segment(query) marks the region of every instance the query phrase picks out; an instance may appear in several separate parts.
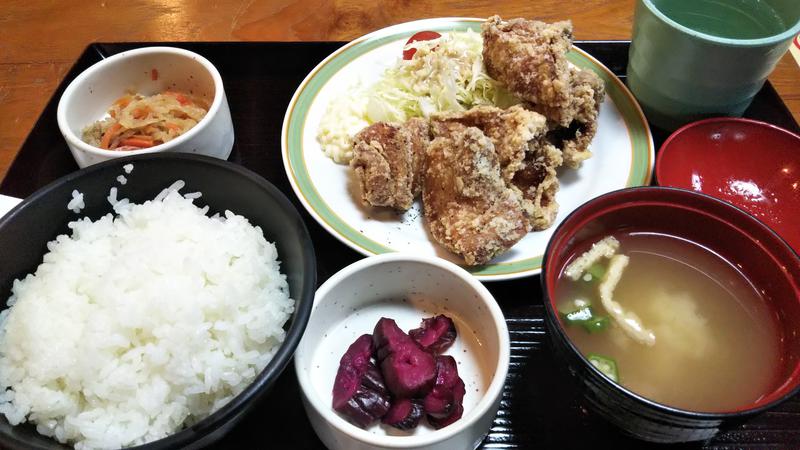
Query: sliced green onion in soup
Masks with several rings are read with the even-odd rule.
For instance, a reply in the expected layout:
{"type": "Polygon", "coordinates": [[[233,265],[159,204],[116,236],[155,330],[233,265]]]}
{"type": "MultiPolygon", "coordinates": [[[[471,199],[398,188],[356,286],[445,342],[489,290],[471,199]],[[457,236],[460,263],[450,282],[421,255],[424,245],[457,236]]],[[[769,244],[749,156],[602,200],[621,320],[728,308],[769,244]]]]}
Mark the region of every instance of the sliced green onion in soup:
{"type": "Polygon", "coordinates": [[[610,321],[608,317],[604,316],[595,316],[579,324],[588,332],[591,333],[595,333],[605,331],[609,327],[610,321]]]}
{"type": "Polygon", "coordinates": [[[602,264],[596,263],[591,265],[591,266],[585,271],[593,277],[590,281],[598,281],[602,280],[606,273],[606,267],[602,264]]]}
{"type": "Polygon", "coordinates": [[[590,303],[582,299],[573,301],[577,309],[565,313],[560,312],[563,321],[569,326],[582,326],[587,332],[592,333],[600,332],[606,330],[610,324],[610,320],[605,316],[596,315],[590,303]]]}
{"type": "Polygon", "coordinates": [[[619,382],[618,370],[616,361],[611,358],[596,354],[588,354],[587,357],[591,364],[601,371],[602,373],[615,382],[619,382]]]}
{"type": "Polygon", "coordinates": [[[591,306],[588,305],[566,313],[561,313],[564,320],[568,325],[572,325],[592,319],[594,316],[591,306]]]}

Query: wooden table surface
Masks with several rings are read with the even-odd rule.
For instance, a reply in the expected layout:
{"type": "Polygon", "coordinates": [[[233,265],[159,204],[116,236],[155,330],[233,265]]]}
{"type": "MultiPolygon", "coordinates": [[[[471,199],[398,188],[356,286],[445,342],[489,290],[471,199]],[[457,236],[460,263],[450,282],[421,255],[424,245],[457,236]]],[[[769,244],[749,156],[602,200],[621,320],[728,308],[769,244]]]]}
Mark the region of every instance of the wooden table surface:
{"type": "MultiPolygon", "coordinates": [[[[482,0],[273,0],[262,1],[208,0],[152,0],[114,1],[4,0],[0,17],[0,180],[4,176],[11,162],[58,84],[86,45],[93,42],[178,41],[295,41],[348,40],[386,26],[416,19],[447,16],[484,17],[497,13],[504,17],[526,17],[549,21],[572,19],[577,40],[630,39],[634,0],[513,0],[502,2],[482,0]]],[[[800,121],[800,69],[788,53],[780,63],[770,79],[796,119],[800,121]]]]}

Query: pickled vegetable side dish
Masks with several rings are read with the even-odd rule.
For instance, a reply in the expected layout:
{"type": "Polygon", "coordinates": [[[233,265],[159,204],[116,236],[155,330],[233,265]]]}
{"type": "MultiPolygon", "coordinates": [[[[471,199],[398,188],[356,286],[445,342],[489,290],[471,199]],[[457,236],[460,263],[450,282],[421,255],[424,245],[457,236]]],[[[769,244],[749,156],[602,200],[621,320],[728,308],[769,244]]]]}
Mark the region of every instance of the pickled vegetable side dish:
{"type": "Polygon", "coordinates": [[[203,99],[184,93],[172,91],[165,92],[149,96],[138,94],[126,94],[115,101],[108,111],[109,116],[92,124],[83,130],[82,135],[84,142],[99,148],[109,150],[135,150],[152,147],[169,141],[185,133],[195,126],[208,112],[209,106],[203,99]]]}
{"type": "Polygon", "coordinates": [[[770,390],[779,370],[780,335],[774,313],[741,271],[720,256],[690,241],[662,234],[632,232],[603,239],[572,260],[561,274],[556,289],[556,305],[567,335],[589,362],[614,381],[647,398],[666,405],[694,411],[709,412],[732,411],[752,403],[770,390]]]}
{"type": "Polygon", "coordinates": [[[451,346],[457,337],[455,325],[448,316],[440,315],[422,320],[420,328],[412,330],[407,334],[401,330],[393,319],[381,318],[376,325],[372,334],[365,334],[356,339],[342,356],[334,384],[332,406],[350,422],[364,429],[379,421],[394,428],[408,430],[417,427],[425,415],[429,424],[436,429],[442,428],[460,419],[463,413],[463,400],[466,392],[465,385],[458,373],[458,364],[452,356],[440,354],[451,346]]]}

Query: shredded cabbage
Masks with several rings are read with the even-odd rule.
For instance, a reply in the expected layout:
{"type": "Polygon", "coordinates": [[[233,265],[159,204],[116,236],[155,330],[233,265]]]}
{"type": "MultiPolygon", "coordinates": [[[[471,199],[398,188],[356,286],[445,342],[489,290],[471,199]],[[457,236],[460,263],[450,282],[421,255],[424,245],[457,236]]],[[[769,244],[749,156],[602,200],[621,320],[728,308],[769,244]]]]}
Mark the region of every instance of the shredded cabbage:
{"type": "Polygon", "coordinates": [[[484,69],[482,54],[482,39],[479,33],[469,31],[448,33],[437,39],[410,43],[407,48],[417,48],[411,60],[399,59],[396,65],[386,70],[381,79],[370,89],[366,116],[372,121],[404,122],[412,117],[427,117],[436,112],[449,111],[463,111],[479,105],[493,105],[504,108],[520,102],[488,76],[484,69]]]}
{"type": "Polygon", "coordinates": [[[347,163],[351,157],[352,127],[337,126],[336,121],[344,124],[386,122],[404,122],[413,117],[427,117],[434,113],[452,111],[463,111],[479,105],[490,105],[505,108],[521,102],[487,74],[484,68],[482,53],[482,39],[479,33],[469,31],[445,33],[438,39],[410,43],[405,48],[415,48],[416,52],[410,60],[405,60],[399,55],[396,64],[386,70],[375,84],[363,90],[356,89],[332,100],[320,125],[317,138],[326,154],[338,162],[347,163]],[[346,109],[336,106],[345,102],[355,105],[346,109]],[[355,99],[366,98],[366,103],[355,99]],[[334,120],[328,116],[337,116],[334,120]]]}

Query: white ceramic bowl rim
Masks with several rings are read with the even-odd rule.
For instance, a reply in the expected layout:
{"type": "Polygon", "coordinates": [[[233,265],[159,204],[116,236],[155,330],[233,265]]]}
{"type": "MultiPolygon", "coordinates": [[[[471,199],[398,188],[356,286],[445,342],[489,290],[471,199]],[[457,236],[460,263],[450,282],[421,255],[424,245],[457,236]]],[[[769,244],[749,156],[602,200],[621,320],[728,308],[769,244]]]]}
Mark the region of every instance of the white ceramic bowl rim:
{"type": "Polygon", "coordinates": [[[320,402],[319,397],[313,394],[310,387],[306,387],[298,359],[294,359],[300,385],[312,405],[328,423],[347,435],[366,444],[392,448],[420,447],[434,444],[448,439],[464,431],[478,420],[494,403],[501,395],[506,379],[510,362],[510,346],[508,330],[503,313],[492,295],[485,286],[467,271],[448,261],[432,256],[423,256],[404,253],[388,253],[373,256],[360,260],[344,268],[325,281],[316,292],[312,313],[318,304],[318,299],[324,296],[343,280],[367,268],[384,263],[415,262],[435,266],[448,272],[465,282],[478,293],[497,328],[499,353],[492,381],[481,399],[470,412],[454,423],[430,434],[419,436],[386,436],[373,434],[350,423],[335,413],[331,406],[320,402]]]}
{"type": "Polygon", "coordinates": [[[217,69],[208,59],[191,51],[174,47],[159,46],[129,50],[113,55],[98,62],[79,74],[67,87],[62,95],[57,108],[57,123],[62,133],[69,143],[88,153],[106,157],[118,157],[169,151],[171,149],[190,139],[204,128],[217,113],[221,106],[224,95],[224,88],[221,77],[217,69]],[[75,91],[82,82],[91,75],[104,69],[108,66],[122,60],[138,56],[159,53],[170,54],[193,59],[202,65],[213,78],[215,90],[214,97],[207,113],[192,129],[170,141],[150,148],[122,152],[97,148],[85,142],[73,133],[66,116],[66,104],[75,100],[75,91]]]}

